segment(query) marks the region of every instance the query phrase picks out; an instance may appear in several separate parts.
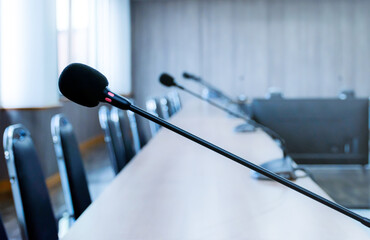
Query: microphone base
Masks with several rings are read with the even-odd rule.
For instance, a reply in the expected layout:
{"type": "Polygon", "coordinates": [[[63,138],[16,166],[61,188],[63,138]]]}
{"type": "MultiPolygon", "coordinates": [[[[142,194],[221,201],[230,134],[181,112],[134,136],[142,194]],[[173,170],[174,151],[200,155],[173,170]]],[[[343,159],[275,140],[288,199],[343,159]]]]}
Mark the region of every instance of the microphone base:
{"type": "MultiPolygon", "coordinates": [[[[266,162],[260,165],[262,167],[280,176],[290,180],[294,180],[298,178],[297,177],[295,173],[295,169],[297,166],[295,162],[288,156],[286,157],[273,160],[266,162]]],[[[263,175],[253,171],[252,176],[252,177],[257,179],[260,180],[271,180],[270,178],[266,177],[263,175]]]]}
{"type": "Polygon", "coordinates": [[[241,124],[237,126],[234,128],[234,132],[242,133],[243,132],[252,132],[256,131],[256,127],[251,124],[247,123],[242,123],[244,124],[241,124]]]}

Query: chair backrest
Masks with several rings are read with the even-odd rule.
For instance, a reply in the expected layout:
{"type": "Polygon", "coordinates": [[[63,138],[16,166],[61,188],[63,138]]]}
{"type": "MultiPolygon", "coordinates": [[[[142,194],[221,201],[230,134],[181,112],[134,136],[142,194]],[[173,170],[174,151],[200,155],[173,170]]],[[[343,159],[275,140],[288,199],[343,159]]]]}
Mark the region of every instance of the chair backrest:
{"type": "Polygon", "coordinates": [[[176,112],[175,104],[174,103],[170,97],[168,96],[165,97],[167,101],[168,112],[170,117],[174,115],[176,112]]]}
{"type": "Polygon", "coordinates": [[[119,108],[112,107],[111,111],[110,112],[110,117],[114,124],[116,129],[118,129],[121,133],[124,142],[126,153],[126,159],[131,160],[136,154],[140,149],[140,143],[135,114],[130,111],[126,111],[118,109],[119,108]]]}
{"type": "Polygon", "coordinates": [[[88,189],[88,185],[81,155],[79,149],[78,143],[71,124],[62,114],[56,114],[51,121],[51,131],[53,139],[62,185],[68,211],[70,215],[77,219],[91,203],[91,197],[88,189]]]}
{"type": "Polygon", "coordinates": [[[140,136],[139,131],[138,124],[135,113],[134,113],[131,111],[125,111],[129,122],[132,133],[133,141],[134,145],[135,153],[137,153],[140,151],[141,147],[140,136]]]}
{"type": "Polygon", "coordinates": [[[181,110],[182,106],[181,100],[179,95],[177,91],[172,91],[167,94],[167,95],[170,100],[173,104],[175,112],[179,112],[177,111],[181,110]]]}
{"type": "MultiPolygon", "coordinates": [[[[137,114],[133,113],[134,116],[136,121],[137,130],[138,134],[139,142],[140,149],[144,147],[149,141],[151,137],[151,131],[149,135],[146,128],[145,129],[146,124],[149,124],[149,121],[145,118],[144,118],[137,114]]],[[[129,112],[131,112],[130,110],[129,112]]]]}
{"type": "Polygon", "coordinates": [[[109,154],[114,171],[117,175],[124,167],[128,161],[126,156],[126,152],[121,132],[117,129],[114,123],[111,118],[110,114],[110,110],[106,106],[102,106],[99,110],[99,121],[102,128],[104,132],[105,138],[104,138],[108,148],[109,154]]]}
{"type": "Polygon", "coordinates": [[[166,120],[170,117],[169,112],[169,110],[167,100],[165,97],[158,97],[160,98],[156,98],[157,108],[159,117],[166,120]]]}
{"type": "Polygon", "coordinates": [[[57,226],[51,203],[45,181],[32,139],[30,133],[24,126],[18,124],[7,127],[3,135],[4,152],[11,184],[14,202],[19,224],[21,229],[21,233],[24,239],[38,239],[43,240],[58,239],[58,233],[57,226]]]}
{"type": "MultiPolygon", "coordinates": [[[[155,99],[150,99],[146,101],[146,110],[153,115],[159,117],[158,110],[159,112],[158,107],[156,102],[155,99]]],[[[159,125],[151,121],[147,121],[149,122],[150,132],[151,130],[151,135],[154,136],[156,134],[160,127],[159,125]]]]}
{"type": "Polygon", "coordinates": [[[5,229],[4,225],[0,216],[0,239],[2,240],[6,240],[8,239],[5,229]]]}

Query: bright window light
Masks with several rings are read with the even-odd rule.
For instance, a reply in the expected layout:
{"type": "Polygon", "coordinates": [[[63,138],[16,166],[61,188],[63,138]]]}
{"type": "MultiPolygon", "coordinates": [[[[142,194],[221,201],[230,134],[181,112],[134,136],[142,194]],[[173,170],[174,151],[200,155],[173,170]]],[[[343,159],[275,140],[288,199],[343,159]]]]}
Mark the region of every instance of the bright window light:
{"type": "Polygon", "coordinates": [[[67,31],[69,27],[69,18],[70,0],[56,0],[57,18],[57,27],[58,31],[67,31]]]}
{"type": "MultiPolygon", "coordinates": [[[[71,7],[72,13],[72,28],[75,29],[87,29],[89,26],[89,13],[90,5],[88,0],[73,0],[72,3],[72,9],[71,7]]],[[[89,1],[92,2],[94,1],[89,1]]]]}

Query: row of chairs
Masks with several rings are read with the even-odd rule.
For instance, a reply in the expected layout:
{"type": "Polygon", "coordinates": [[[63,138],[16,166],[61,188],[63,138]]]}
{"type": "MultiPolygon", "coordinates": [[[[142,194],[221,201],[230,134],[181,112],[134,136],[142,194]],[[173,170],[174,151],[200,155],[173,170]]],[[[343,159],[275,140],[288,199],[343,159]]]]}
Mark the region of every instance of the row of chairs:
{"type": "MultiPolygon", "coordinates": [[[[3,138],[4,152],[11,184],[14,202],[21,233],[23,239],[58,239],[58,225],[54,215],[48,191],[33,141],[30,132],[22,124],[16,124],[6,128],[3,138]]],[[[79,217],[90,204],[91,200],[86,177],[78,144],[71,123],[61,114],[56,114],[51,121],[51,131],[53,140],[67,209],[68,213],[67,219],[70,224],[79,217]]],[[[3,235],[1,239],[6,239],[3,235]]]]}
{"type": "Polygon", "coordinates": [[[138,126],[135,115],[130,111],[124,111],[114,107],[110,109],[106,106],[102,106],[99,110],[99,119],[101,127],[104,132],[105,138],[104,138],[108,148],[109,154],[113,168],[115,173],[118,174],[135,155],[139,151],[141,147],[140,139],[139,135],[138,126]]]}
{"type": "MultiPolygon", "coordinates": [[[[115,107],[109,109],[106,105],[99,108],[99,119],[101,127],[104,132],[105,138],[113,168],[117,175],[138,152],[145,143],[146,145],[146,140],[139,141],[147,138],[142,134],[144,133],[143,129],[139,129],[139,125],[136,116],[133,112],[121,110],[115,107]]],[[[181,109],[181,101],[177,92],[170,92],[164,97],[149,99],[146,103],[146,110],[156,116],[167,119],[181,109]]],[[[158,130],[159,126],[149,121],[150,131],[150,138],[153,137],[158,130]]]]}
{"type": "MultiPolygon", "coordinates": [[[[6,128],[3,139],[5,156],[7,164],[17,216],[23,239],[58,239],[58,225],[53,212],[47,188],[30,132],[20,123],[6,128]]],[[[57,114],[51,120],[51,133],[54,145],[67,211],[67,219],[70,225],[78,218],[91,203],[91,199],[85,172],[77,141],[71,124],[66,117],[61,114],[57,114]]],[[[140,149],[143,144],[140,141],[140,133],[135,115],[131,112],[113,108],[109,110],[105,105],[99,109],[99,120],[104,133],[114,171],[117,175],[140,149]]],[[[170,117],[181,108],[181,102],[177,93],[170,93],[166,98],[167,108],[160,111],[155,111],[155,115],[164,117],[160,114],[167,114],[164,118],[170,117]]],[[[3,225],[0,217],[0,239],[7,239],[3,225]]],[[[155,105],[158,110],[160,105],[155,105]]]]}
{"type": "MultiPolygon", "coordinates": [[[[156,116],[166,120],[168,119],[177,112],[181,109],[182,105],[179,95],[176,91],[172,91],[174,92],[170,92],[165,96],[154,98],[147,100],[146,104],[146,108],[148,112],[156,116]]],[[[156,134],[160,127],[159,125],[153,122],[149,122],[150,131],[152,137],[156,134]]]]}

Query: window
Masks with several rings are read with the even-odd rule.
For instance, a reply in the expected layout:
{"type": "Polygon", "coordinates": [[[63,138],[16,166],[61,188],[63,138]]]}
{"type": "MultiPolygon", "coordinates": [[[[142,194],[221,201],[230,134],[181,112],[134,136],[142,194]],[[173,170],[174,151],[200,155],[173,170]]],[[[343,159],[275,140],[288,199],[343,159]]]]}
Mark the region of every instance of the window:
{"type": "Polygon", "coordinates": [[[130,13],[130,0],[106,0],[102,1],[96,0],[56,0],[57,12],[58,54],[58,68],[59,74],[69,64],[73,62],[78,62],[86,64],[95,68],[102,72],[109,80],[111,89],[121,94],[131,94],[131,76],[130,13]]]}
{"type": "Polygon", "coordinates": [[[75,62],[79,62],[87,64],[93,67],[96,67],[95,59],[96,47],[93,35],[95,31],[94,26],[95,19],[94,10],[94,5],[95,1],[83,0],[57,0],[57,23],[58,45],[58,69],[59,73],[70,63],[75,62]]]}

